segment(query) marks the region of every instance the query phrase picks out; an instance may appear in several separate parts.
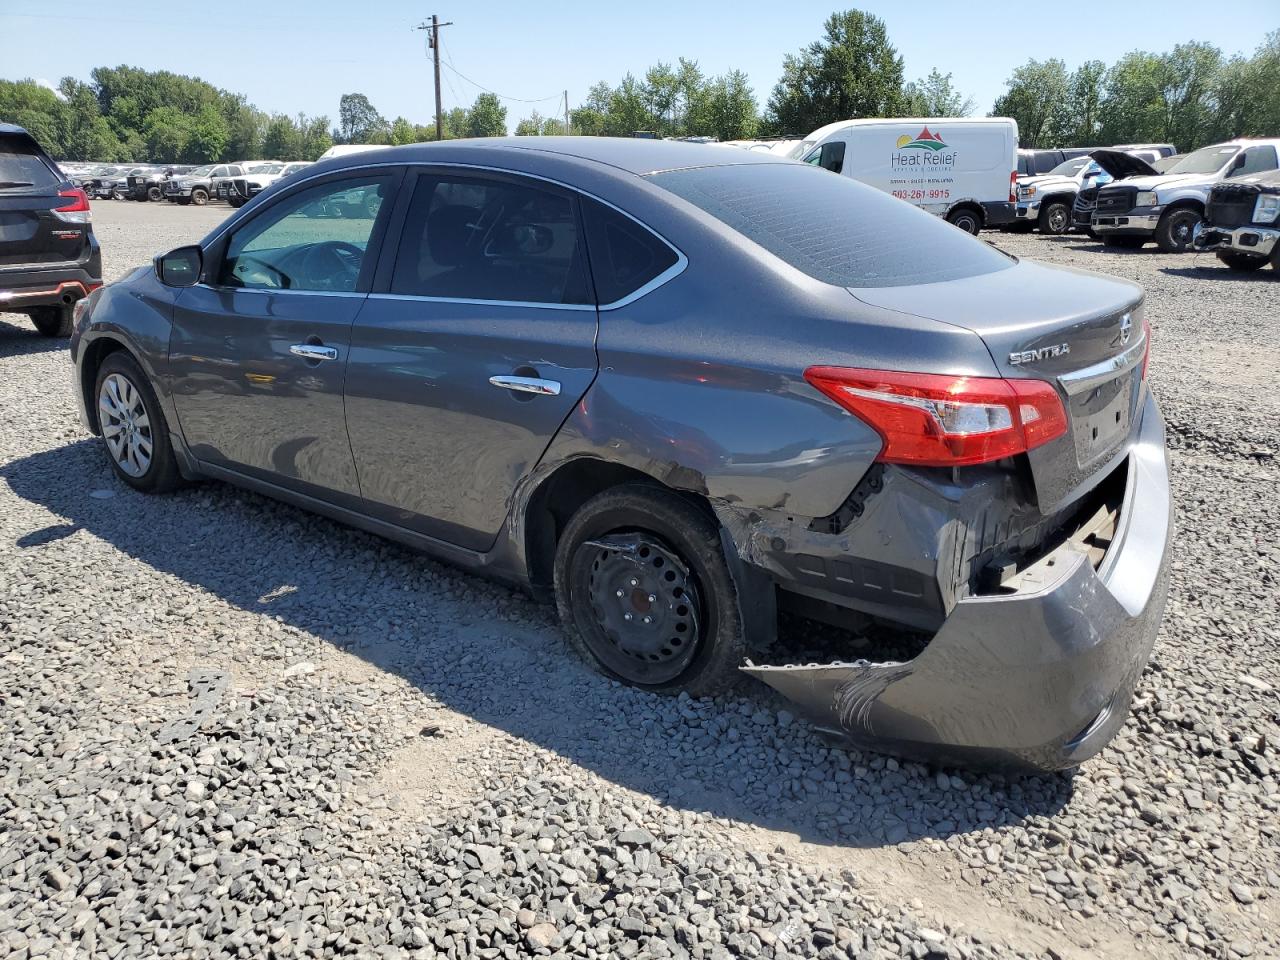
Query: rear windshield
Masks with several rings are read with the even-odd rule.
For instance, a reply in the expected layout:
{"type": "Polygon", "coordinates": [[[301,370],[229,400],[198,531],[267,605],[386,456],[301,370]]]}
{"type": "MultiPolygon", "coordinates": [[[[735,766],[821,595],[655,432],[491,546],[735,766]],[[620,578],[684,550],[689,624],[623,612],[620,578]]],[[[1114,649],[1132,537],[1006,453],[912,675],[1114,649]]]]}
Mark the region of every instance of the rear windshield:
{"type": "Polygon", "coordinates": [[[0,190],[31,188],[52,188],[59,185],[61,177],[51,169],[42,157],[38,147],[26,136],[0,135],[0,190]]]}
{"type": "Polygon", "coordinates": [[[715,217],[797,269],[822,282],[845,287],[881,287],[931,283],[981,275],[1012,266],[1015,261],[934,215],[849,178],[806,165],[765,163],[705,167],[655,174],[652,181],[715,217]]]}

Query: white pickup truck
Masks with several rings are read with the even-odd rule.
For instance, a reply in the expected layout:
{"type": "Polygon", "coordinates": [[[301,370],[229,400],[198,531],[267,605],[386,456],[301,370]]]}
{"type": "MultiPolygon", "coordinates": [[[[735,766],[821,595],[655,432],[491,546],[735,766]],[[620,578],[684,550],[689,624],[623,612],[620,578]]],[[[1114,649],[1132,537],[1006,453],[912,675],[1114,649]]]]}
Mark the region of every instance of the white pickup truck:
{"type": "MultiPolygon", "coordinates": [[[[1008,229],[1025,231],[1038,228],[1041,233],[1060,234],[1067,232],[1072,226],[1072,208],[1079,192],[1091,184],[1098,185],[1098,179],[1111,180],[1094,161],[1091,152],[1066,160],[1046,173],[1035,175],[1019,175],[1017,183],[1017,201],[1014,221],[1008,229]]],[[[1152,163],[1177,152],[1172,145],[1164,144],[1120,145],[1113,148],[1152,163]]]]}
{"type": "Polygon", "coordinates": [[[1098,161],[1119,181],[1100,188],[1092,218],[1092,228],[1109,246],[1140,247],[1153,239],[1164,253],[1190,250],[1197,228],[1203,223],[1209,192],[1219,183],[1280,168],[1280,139],[1238,139],[1193,150],[1160,173],[1142,160],[1112,153],[1098,161]]]}

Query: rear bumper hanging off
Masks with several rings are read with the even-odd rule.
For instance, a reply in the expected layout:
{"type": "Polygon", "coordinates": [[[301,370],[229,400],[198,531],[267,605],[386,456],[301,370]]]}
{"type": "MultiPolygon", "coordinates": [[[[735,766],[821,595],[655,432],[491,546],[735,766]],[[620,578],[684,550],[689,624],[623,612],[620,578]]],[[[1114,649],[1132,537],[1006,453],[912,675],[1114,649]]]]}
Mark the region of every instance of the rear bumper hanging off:
{"type": "Polygon", "coordinates": [[[874,663],[865,661],[784,666],[747,666],[742,668],[794,701],[816,725],[861,745],[920,758],[1042,771],[1073,767],[1097,753],[1111,740],[1127,716],[1132,693],[1150,655],[1163,612],[1168,575],[1171,510],[1163,423],[1153,395],[1147,392],[1137,437],[1128,457],[1125,489],[1112,540],[1096,570],[1082,544],[1068,540],[1004,587],[1006,592],[960,598],[920,655],[906,662],[874,663]]]}

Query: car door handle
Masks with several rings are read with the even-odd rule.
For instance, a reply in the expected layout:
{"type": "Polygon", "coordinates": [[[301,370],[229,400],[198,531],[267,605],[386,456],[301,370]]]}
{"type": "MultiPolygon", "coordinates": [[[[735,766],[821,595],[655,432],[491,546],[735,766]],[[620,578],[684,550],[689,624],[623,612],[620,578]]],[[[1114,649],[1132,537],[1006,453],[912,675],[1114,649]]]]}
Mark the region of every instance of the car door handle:
{"type": "Polygon", "coordinates": [[[292,345],[289,349],[291,354],[315,361],[328,360],[334,360],[338,358],[338,352],[337,348],[316,344],[305,343],[292,345]]]}
{"type": "Polygon", "coordinates": [[[489,377],[489,383],[495,387],[520,392],[546,396],[558,396],[562,390],[560,382],[546,379],[509,375],[489,377]]]}

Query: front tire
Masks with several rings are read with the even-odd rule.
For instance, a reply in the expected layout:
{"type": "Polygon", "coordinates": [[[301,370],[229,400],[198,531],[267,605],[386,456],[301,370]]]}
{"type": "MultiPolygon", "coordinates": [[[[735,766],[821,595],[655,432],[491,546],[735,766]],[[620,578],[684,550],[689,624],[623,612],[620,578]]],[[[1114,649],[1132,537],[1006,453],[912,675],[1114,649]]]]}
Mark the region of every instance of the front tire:
{"type": "Polygon", "coordinates": [[[1055,235],[1061,235],[1067,232],[1071,223],[1071,207],[1065,203],[1060,201],[1052,201],[1046,205],[1042,205],[1039,215],[1038,228],[1042,234],[1055,235]]]}
{"type": "Polygon", "coordinates": [[[584,504],[571,518],[557,544],[554,574],[557,607],[572,646],[596,670],[623,683],[660,693],[714,696],[734,686],[746,650],[735,589],[715,522],[688,501],[665,489],[630,484],[603,492],[584,504]]]}
{"type": "Polygon", "coordinates": [[[982,218],[974,209],[967,207],[962,207],[950,212],[947,216],[947,221],[972,235],[977,235],[982,227],[982,218]]]}
{"type": "Polygon", "coordinates": [[[157,186],[152,186],[148,188],[146,196],[149,201],[154,202],[158,202],[163,199],[163,194],[161,188],[157,186]]]}
{"type": "Polygon", "coordinates": [[[1267,258],[1229,251],[1222,251],[1217,253],[1218,259],[1232,271],[1241,272],[1253,272],[1266,266],[1269,262],[1267,258]]]}
{"type": "Polygon", "coordinates": [[[32,308],[29,315],[36,329],[41,335],[51,338],[66,338],[71,336],[73,324],[73,305],[58,305],[32,308]]]}
{"type": "Polygon", "coordinates": [[[1202,222],[1203,218],[1195,209],[1185,207],[1168,211],[1161,217],[1155,233],[1155,239],[1160,251],[1168,253],[1181,253],[1190,249],[1196,226],[1202,222]]]}
{"type": "Polygon", "coordinates": [[[108,355],[97,372],[94,395],[97,406],[99,428],[109,461],[116,476],[131,487],[145,493],[166,493],[177,487],[181,480],[165,419],[154,390],[138,363],[125,351],[117,351],[108,355]]]}
{"type": "Polygon", "coordinates": [[[197,188],[192,190],[191,199],[192,203],[199,206],[207,204],[209,200],[209,195],[207,191],[201,188],[197,188]]]}

